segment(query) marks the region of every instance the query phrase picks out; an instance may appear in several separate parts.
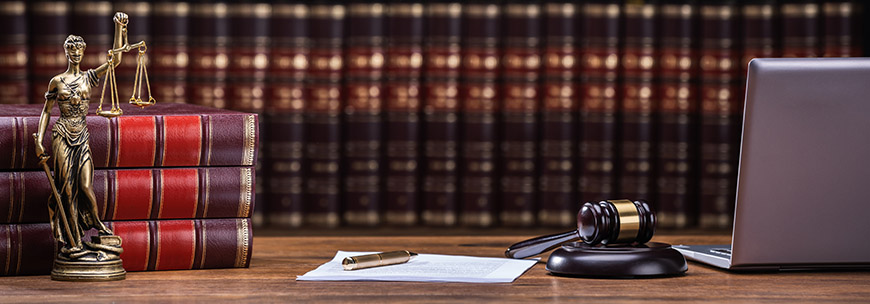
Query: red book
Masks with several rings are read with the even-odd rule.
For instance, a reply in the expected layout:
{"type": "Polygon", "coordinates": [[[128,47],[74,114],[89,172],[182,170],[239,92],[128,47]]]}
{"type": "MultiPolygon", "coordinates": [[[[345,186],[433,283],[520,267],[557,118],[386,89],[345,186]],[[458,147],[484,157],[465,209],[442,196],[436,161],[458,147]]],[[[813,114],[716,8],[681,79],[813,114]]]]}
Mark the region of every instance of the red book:
{"type": "Polygon", "coordinates": [[[541,17],[540,6],[536,4],[508,3],[504,7],[503,40],[501,67],[502,87],[499,95],[502,96],[500,108],[502,112],[500,125],[501,141],[499,146],[501,174],[499,179],[501,203],[499,217],[503,225],[514,226],[530,226],[535,223],[536,213],[537,154],[539,104],[540,96],[539,87],[541,59],[540,54],[541,17]]]}
{"type": "MultiPolygon", "coordinates": [[[[63,44],[67,36],[71,34],[69,25],[71,12],[71,7],[67,1],[46,1],[44,2],[29,2],[27,6],[28,16],[29,33],[27,38],[30,44],[29,56],[25,59],[29,61],[30,71],[30,92],[29,103],[44,104],[45,100],[45,95],[49,82],[54,76],[63,72],[67,69],[68,61],[64,53],[63,44]]],[[[84,65],[83,69],[95,68],[84,65]]],[[[83,37],[87,43],[87,37],[83,37]]]]}
{"type": "Polygon", "coordinates": [[[266,135],[263,148],[267,151],[263,159],[264,183],[264,201],[269,202],[264,211],[269,225],[285,227],[299,227],[303,222],[304,151],[305,143],[305,115],[308,104],[308,99],[305,93],[305,80],[307,75],[310,41],[308,37],[309,10],[305,4],[273,3],[272,8],[271,31],[271,63],[269,67],[267,87],[269,98],[265,105],[264,130],[271,130],[266,135]]]}
{"type": "Polygon", "coordinates": [[[305,221],[318,226],[333,227],[339,225],[340,160],[341,128],[340,119],[343,95],[341,86],[342,72],[344,64],[342,60],[342,40],[344,36],[344,25],[346,10],[345,5],[313,4],[309,6],[310,12],[309,27],[311,43],[308,74],[306,86],[309,99],[308,112],[305,122],[305,130],[306,143],[305,158],[307,165],[305,191],[305,221]]]}
{"type": "MultiPolygon", "coordinates": [[[[252,228],[248,217],[228,219],[139,221],[128,221],[106,222],[110,229],[123,240],[123,252],[120,257],[126,271],[182,270],[220,268],[245,268],[249,267],[252,251],[252,228]]],[[[45,275],[50,273],[58,247],[52,235],[51,227],[47,222],[37,224],[16,224],[0,225],[0,275],[45,275]]]]}
{"type": "MultiPolygon", "coordinates": [[[[191,105],[161,103],[141,109],[122,101],[120,106],[125,115],[110,119],[91,114],[86,117],[90,136],[90,147],[92,160],[96,168],[174,167],[185,166],[252,166],[257,158],[257,146],[258,138],[257,115],[191,105]]],[[[31,134],[36,132],[42,105],[0,105],[0,170],[39,169],[31,134]]],[[[51,156],[51,135],[43,137],[43,145],[51,156]]],[[[49,130],[60,114],[56,108],[52,110],[52,119],[49,125],[49,130]]],[[[89,113],[95,113],[97,105],[92,103],[89,113]]]]}
{"type": "Polygon", "coordinates": [[[539,147],[541,160],[540,165],[538,222],[546,226],[569,227],[576,224],[576,216],[579,206],[577,201],[575,165],[577,154],[576,140],[579,133],[577,129],[577,113],[580,89],[578,84],[579,76],[579,50],[576,46],[580,39],[577,27],[580,13],[580,6],[572,3],[547,3],[544,7],[545,30],[543,36],[542,102],[541,131],[539,147]]]}
{"type": "Polygon", "coordinates": [[[863,54],[862,42],[861,11],[862,6],[860,2],[856,1],[841,1],[839,2],[823,2],[824,31],[824,56],[829,57],[857,57],[863,54]]]}
{"type": "Polygon", "coordinates": [[[230,27],[228,13],[228,6],[224,3],[208,3],[204,2],[191,4],[189,52],[191,57],[188,74],[188,102],[201,105],[219,108],[227,108],[228,93],[226,88],[229,62],[230,58],[228,48],[230,27]]]}
{"type": "MultiPolygon", "coordinates": [[[[169,103],[187,103],[187,86],[189,61],[198,59],[189,57],[189,48],[190,34],[189,30],[190,12],[190,5],[186,2],[154,2],[151,7],[151,41],[146,41],[148,48],[148,69],[153,96],[158,102],[169,103]]],[[[129,27],[138,26],[130,23],[129,27]]]]}
{"type": "MultiPolygon", "coordinates": [[[[109,16],[102,16],[100,20],[109,21],[110,23],[114,12],[123,12],[128,14],[129,20],[127,30],[128,42],[133,43],[141,41],[146,41],[146,45],[150,46],[155,42],[150,38],[151,18],[152,5],[146,1],[125,1],[115,3],[112,12],[109,16]]],[[[132,93],[132,85],[135,80],[135,74],[138,62],[138,56],[137,51],[132,51],[125,54],[120,64],[115,68],[118,87],[119,97],[123,101],[127,101],[132,93]]],[[[146,67],[148,67],[149,77],[152,72],[153,62],[149,61],[146,67]]],[[[153,60],[153,56],[147,55],[151,53],[146,51],[146,59],[153,60]]],[[[92,90],[92,98],[96,98],[96,93],[92,90]]],[[[102,52],[104,63],[106,59],[106,54],[102,52]]],[[[88,43],[88,51],[92,47],[88,43]]],[[[113,35],[111,31],[108,35],[113,35]]]]}
{"type": "Polygon", "coordinates": [[[461,75],[464,77],[460,85],[461,117],[460,129],[462,130],[461,149],[462,202],[461,223],[471,226],[492,226],[496,220],[496,199],[498,179],[496,172],[497,158],[497,122],[500,104],[499,83],[501,49],[499,44],[501,29],[502,8],[495,3],[470,3],[463,6],[463,38],[461,75]]]}
{"type": "Polygon", "coordinates": [[[343,155],[345,164],[343,193],[344,197],[343,216],[346,223],[352,225],[375,225],[380,222],[381,196],[382,149],[382,114],[384,97],[382,80],[385,62],[384,35],[384,5],[380,3],[354,3],[348,5],[346,41],[344,58],[346,65],[344,76],[345,90],[347,98],[343,111],[345,133],[343,155]]]}
{"type": "MultiPolygon", "coordinates": [[[[24,104],[28,103],[30,93],[28,74],[28,24],[26,14],[26,1],[6,1],[0,3],[0,27],[3,33],[0,37],[0,104],[24,104]]],[[[42,86],[47,87],[47,82],[42,86]]]]}
{"type": "Polygon", "coordinates": [[[580,202],[600,201],[612,198],[618,193],[616,181],[618,156],[617,151],[617,116],[620,98],[619,89],[620,56],[619,49],[621,7],[617,4],[597,3],[585,3],[583,7],[582,27],[584,37],[581,46],[581,99],[580,114],[579,171],[578,190],[580,194],[580,202]]]}
{"type": "MultiPolygon", "coordinates": [[[[255,182],[252,167],[186,167],[188,168],[144,169],[99,169],[94,172],[93,184],[101,221],[124,220],[250,217],[254,196],[253,189],[255,182]]],[[[48,223],[48,204],[52,190],[43,171],[25,171],[21,172],[0,172],[0,223],[48,223]]]]}
{"type": "Polygon", "coordinates": [[[659,95],[657,131],[657,169],[656,206],[657,226],[663,228],[682,228],[695,223],[698,203],[696,194],[698,185],[696,176],[697,160],[698,111],[699,107],[698,85],[696,78],[699,74],[697,44],[699,9],[692,1],[662,4],[660,11],[661,21],[659,64],[659,95]]]}
{"type": "Polygon", "coordinates": [[[781,34],[782,40],[782,49],[783,57],[817,57],[821,55],[821,35],[820,31],[822,14],[819,5],[815,1],[801,0],[788,0],[781,4],[782,30],[781,34]]]}
{"type": "Polygon", "coordinates": [[[386,161],[384,186],[385,192],[384,221],[391,224],[406,225],[413,225],[417,223],[417,203],[422,197],[418,194],[420,170],[421,115],[420,111],[422,106],[421,78],[423,67],[423,41],[424,26],[423,3],[392,3],[387,5],[388,30],[386,53],[386,74],[384,80],[386,111],[384,119],[386,139],[385,157],[386,161]]]}
{"type": "Polygon", "coordinates": [[[735,1],[718,1],[713,3],[705,2],[701,7],[701,22],[702,39],[700,49],[700,76],[701,80],[700,123],[700,226],[711,228],[727,228],[731,225],[735,198],[737,165],[741,132],[740,125],[743,101],[740,68],[737,64],[741,57],[736,44],[738,35],[738,8],[735,1]]]}
{"type": "Polygon", "coordinates": [[[426,8],[426,35],[424,52],[425,72],[423,83],[425,97],[423,109],[423,140],[424,144],[422,164],[423,168],[421,211],[421,219],[427,225],[446,226],[456,224],[458,217],[458,167],[459,159],[458,120],[460,76],[462,19],[462,3],[427,3],[426,8]]]}
{"type": "Polygon", "coordinates": [[[659,45],[657,37],[660,31],[658,27],[659,13],[657,5],[651,1],[635,1],[624,4],[624,23],[623,50],[621,55],[622,79],[620,92],[622,99],[620,106],[621,118],[619,174],[619,197],[649,201],[654,207],[659,204],[654,195],[656,142],[655,137],[655,112],[658,101],[656,86],[659,64],[658,59],[659,45]]]}

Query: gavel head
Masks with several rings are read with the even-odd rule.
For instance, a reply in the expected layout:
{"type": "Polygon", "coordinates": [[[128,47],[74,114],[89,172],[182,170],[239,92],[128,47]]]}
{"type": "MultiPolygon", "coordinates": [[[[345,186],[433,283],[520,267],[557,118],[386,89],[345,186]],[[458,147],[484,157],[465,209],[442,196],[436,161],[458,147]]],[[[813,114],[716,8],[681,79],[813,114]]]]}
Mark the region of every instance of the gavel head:
{"type": "Polygon", "coordinates": [[[601,201],[596,203],[588,202],[583,205],[577,215],[578,233],[582,241],[591,245],[601,244],[638,243],[646,243],[652,238],[655,228],[656,219],[648,204],[644,201],[633,201],[622,199],[601,201]]]}

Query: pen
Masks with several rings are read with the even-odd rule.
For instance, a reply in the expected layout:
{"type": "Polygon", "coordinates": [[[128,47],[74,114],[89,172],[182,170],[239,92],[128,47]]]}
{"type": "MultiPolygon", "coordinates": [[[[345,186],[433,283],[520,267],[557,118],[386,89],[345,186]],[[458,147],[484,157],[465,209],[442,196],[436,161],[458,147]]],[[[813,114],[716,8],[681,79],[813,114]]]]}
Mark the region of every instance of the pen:
{"type": "Polygon", "coordinates": [[[406,250],[402,250],[400,251],[382,252],[382,253],[363,255],[350,257],[346,257],[342,262],[343,270],[354,270],[367,268],[381,266],[405,263],[417,256],[417,254],[406,250]]]}

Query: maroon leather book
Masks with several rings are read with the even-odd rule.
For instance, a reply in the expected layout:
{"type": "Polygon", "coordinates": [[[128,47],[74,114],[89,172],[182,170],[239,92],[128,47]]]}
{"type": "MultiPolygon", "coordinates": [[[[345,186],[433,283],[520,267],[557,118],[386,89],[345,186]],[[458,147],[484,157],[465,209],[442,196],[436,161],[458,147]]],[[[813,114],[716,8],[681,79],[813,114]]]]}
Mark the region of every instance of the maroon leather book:
{"type": "Polygon", "coordinates": [[[418,201],[422,198],[419,194],[421,131],[421,77],[423,70],[423,59],[424,19],[422,3],[389,3],[387,7],[386,74],[384,80],[385,99],[386,105],[385,119],[386,147],[385,152],[386,162],[384,186],[385,192],[384,221],[389,224],[404,225],[415,225],[418,221],[418,201]]]}
{"type": "Polygon", "coordinates": [[[656,151],[655,114],[658,97],[656,85],[659,67],[658,56],[660,43],[658,37],[660,30],[658,26],[660,13],[656,1],[633,1],[624,5],[624,23],[623,50],[621,56],[622,78],[620,93],[623,97],[620,106],[621,115],[620,158],[618,167],[620,171],[619,188],[619,196],[648,201],[654,207],[658,204],[655,194],[655,157],[656,151]]]}
{"type": "Polygon", "coordinates": [[[540,177],[538,186],[539,196],[538,222],[544,226],[571,227],[576,224],[576,216],[579,206],[577,200],[575,167],[578,132],[577,113],[580,95],[579,80],[579,50],[576,45],[580,40],[578,26],[581,6],[573,3],[546,3],[543,9],[544,25],[542,59],[542,105],[540,145],[540,177]]]}
{"type": "MultiPolygon", "coordinates": [[[[255,180],[252,167],[187,167],[182,168],[148,169],[99,169],[94,171],[93,185],[101,220],[107,221],[118,220],[213,218],[250,217],[253,205],[255,180]]],[[[48,223],[48,204],[52,191],[44,171],[33,171],[11,172],[0,172],[0,223],[48,223]]]]}
{"type": "Polygon", "coordinates": [[[305,177],[304,173],[305,121],[304,117],[308,101],[305,90],[305,79],[307,74],[310,43],[308,36],[309,9],[305,4],[274,3],[272,7],[270,55],[272,63],[269,67],[267,86],[268,97],[265,107],[264,130],[270,130],[265,137],[264,143],[265,155],[263,159],[264,189],[264,201],[268,202],[264,210],[267,222],[272,226],[287,227],[297,227],[303,224],[303,190],[305,177]]]}
{"type": "Polygon", "coordinates": [[[218,108],[226,108],[228,99],[227,82],[229,63],[231,57],[228,50],[230,25],[229,20],[229,9],[226,3],[199,2],[191,4],[189,54],[191,59],[189,67],[187,83],[188,87],[188,103],[218,108]]]}
{"type": "Polygon", "coordinates": [[[618,156],[617,143],[617,117],[620,97],[619,86],[620,54],[619,46],[622,9],[617,3],[591,2],[583,5],[582,29],[584,38],[581,44],[581,82],[582,102],[580,108],[580,114],[579,171],[578,189],[581,202],[599,201],[614,197],[618,193],[616,182],[618,156]]]}
{"type": "Polygon", "coordinates": [[[822,13],[819,4],[814,1],[802,0],[785,0],[780,5],[781,21],[782,29],[781,33],[782,41],[782,51],[783,57],[817,57],[821,55],[821,44],[822,34],[820,30],[822,19],[822,13]]]}
{"type": "Polygon", "coordinates": [[[663,228],[684,228],[696,222],[698,205],[697,194],[697,138],[699,101],[697,77],[700,71],[698,67],[698,24],[699,9],[695,1],[684,1],[677,3],[662,4],[660,9],[661,21],[659,56],[659,102],[656,109],[658,116],[657,128],[656,179],[656,206],[657,226],[663,228]]]}
{"type": "Polygon", "coordinates": [[[508,3],[504,7],[501,65],[502,86],[501,91],[501,122],[500,126],[501,138],[499,147],[501,174],[499,178],[500,188],[500,205],[499,219],[504,226],[530,226],[535,223],[536,215],[537,152],[538,132],[539,99],[540,62],[541,10],[538,4],[508,3]]]}
{"type": "Polygon", "coordinates": [[[306,136],[305,158],[307,165],[305,191],[305,220],[313,225],[333,227],[340,223],[339,211],[340,203],[340,157],[341,131],[340,116],[342,112],[343,96],[341,85],[343,65],[342,57],[343,51],[342,47],[346,9],[344,5],[312,4],[308,7],[310,11],[309,27],[311,43],[308,74],[306,86],[309,99],[308,111],[305,122],[306,136]]]}
{"type": "MultiPolygon", "coordinates": [[[[28,54],[29,50],[28,41],[29,29],[26,14],[26,1],[7,1],[0,3],[0,29],[3,33],[0,37],[0,104],[24,104],[28,103],[30,93],[28,74],[28,54]]],[[[43,86],[47,87],[47,81],[43,86]]]]}
{"type": "Polygon", "coordinates": [[[149,74],[153,97],[159,102],[168,103],[188,103],[187,94],[188,69],[190,61],[199,59],[189,57],[190,25],[190,5],[186,2],[154,2],[151,7],[151,41],[146,41],[149,47],[147,53],[149,58],[147,67],[149,74]]]}
{"type": "Polygon", "coordinates": [[[776,3],[772,0],[763,0],[744,3],[741,8],[742,18],[742,44],[743,56],[741,62],[742,74],[746,74],[749,61],[754,58],[764,58],[779,57],[780,47],[777,40],[778,35],[777,20],[778,12],[776,3]]]}
{"type": "MultiPolygon", "coordinates": [[[[29,35],[28,39],[30,44],[29,56],[25,59],[29,62],[30,72],[30,84],[29,103],[44,104],[45,100],[45,94],[49,81],[56,75],[65,71],[69,62],[64,54],[63,45],[64,40],[70,33],[70,27],[71,5],[65,1],[47,1],[45,2],[29,2],[27,6],[28,15],[29,35]]],[[[82,37],[88,42],[87,37],[82,37]]],[[[86,66],[83,68],[94,68],[86,66]]]]}
{"type": "Polygon", "coordinates": [[[460,128],[463,132],[461,142],[461,158],[462,194],[461,223],[470,226],[491,226],[496,222],[498,185],[497,162],[497,123],[500,103],[499,84],[501,49],[499,44],[502,27],[501,22],[502,8],[493,2],[469,3],[463,6],[463,37],[461,74],[463,78],[460,86],[461,110],[461,119],[460,128]]]}
{"type": "MultiPolygon", "coordinates": [[[[251,166],[257,158],[258,129],[257,124],[257,115],[191,105],[161,103],[141,109],[122,101],[120,105],[125,115],[110,119],[91,114],[86,118],[90,136],[90,147],[92,160],[96,168],[174,167],[187,166],[251,166]]],[[[42,105],[0,105],[0,170],[41,169],[35,154],[32,134],[36,132],[42,105]]],[[[47,153],[51,155],[51,135],[45,135],[42,141],[47,153]]],[[[55,107],[52,111],[51,127],[60,114],[55,107]]],[[[92,103],[89,113],[95,112],[97,105],[92,103]]]]}
{"type": "Polygon", "coordinates": [[[740,127],[743,99],[740,78],[740,68],[737,64],[740,59],[738,40],[738,7],[735,1],[704,2],[701,8],[701,23],[702,39],[700,49],[700,73],[701,79],[700,126],[700,226],[711,228],[728,228],[732,220],[736,187],[736,177],[741,131],[740,127]]]}
{"type": "MultiPolygon", "coordinates": [[[[146,41],[146,45],[150,46],[155,42],[150,38],[152,5],[147,1],[125,1],[114,3],[112,13],[108,16],[102,16],[100,20],[106,20],[111,21],[114,12],[122,12],[127,13],[129,19],[127,28],[128,42],[133,43],[141,41],[146,41]]],[[[122,101],[127,101],[133,92],[132,84],[135,82],[135,74],[138,62],[138,56],[137,51],[132,51],[125,54],[121,63],[117,66],[115,75],[117,79],[119,96],[122,101]]],[[[149,60],[146,66],[151,77],[153,63],[149,60]]],[[[148,50],[146,52],[146,59],[153,58],[148,50]]],[[[92,92],[92,98],[96,98],[95,92],[92,92]]],[[[106,59],[106,54],[103,52],[103,59],[106,59]]],[[[90,42],[87,47],[90,49],[90,42]]],[[[109,35],[113,35],[111,31],[109,35]]]]}
{"type": "MultiPolygon", "coordinates": [[[[127,221],[107,222],[108,227],[123,239],[123,252],[120,257],[126,271],[182,270],[220,268],[247,268],[250,264],[253,237],[250,218],[232,218],[228,219],[162,220],[158,221],[127,221]]],[[[36,224],[14,224],[0,225],[0,275],[46,275],[50,273],[58,247],[52,235],[51,228],[47,222],[36,224]]]]}
{"type": "Polygon", "coordinates": [[[824,25],[823,55],[826,57],[857,57],[863,54],[862,38],[863,34],[862,27],[860,23],[862,15],[862,3],[855,1],[841,1],[837,2],[824,2],[822,7],[823,11],[824,25]]]}
{"type": "Polygon", "coordinates": [[[461,47],[460,43],[462,30],[462,4],[457,2],[447,3],[426,3],[426,34],[424,54],[425,74],[423,82],[424,91],[423,122],[423,176],[421,218],[425,224],[436,226],[453,226],[458,220],[458,205],[459,123],[459,90],[461,47]]]}
{"type": "Polygon", "coordinates": [[[344,192],[343,217],[346,223],[352,225],[375,225],[380,222],[381,196],[382,148],[382,114],[384,97],[382,81],[385,63],[384,34],[384,3],[354,3],[348,4],[347,31],[344,57],[346,64],[344,79],[347,100],[344,106],[344,124],[345,131],[343,156],[345,164],[343,193],[344,192]]]}
{"type": "MultiPolygon", "coordinates": [[[[86,0],[71,3],[72,12],[71,21],[72,31],[69,33],[82,36],[87,44],[81,66],[86,69],[96,67],[107,62],[107,52],[112,46],[114,28],[112,4],[108,1],[100,1],[86,0]]],[[[128,61],[137,55],[125,56],[128,61]]],[[[59,70],[56,74],[63,72],[63,70],[59,70]]],[[[57,51],[63,52],[62,48],[57,51]]],[[[137,27],[142,25],[136,24],[137,27]]]]}
{"type": "Polygon", "coordinates": [[[268,70],[269,58],[268,48],[271,8],[270,4],[264,3],[237,3],[229,5],[231,43],[230,47],[229,74],[228,84],[229,108],[236,110],[250,112],[262,112],[266,103],[265,85],[265,78],[268,70]]]}

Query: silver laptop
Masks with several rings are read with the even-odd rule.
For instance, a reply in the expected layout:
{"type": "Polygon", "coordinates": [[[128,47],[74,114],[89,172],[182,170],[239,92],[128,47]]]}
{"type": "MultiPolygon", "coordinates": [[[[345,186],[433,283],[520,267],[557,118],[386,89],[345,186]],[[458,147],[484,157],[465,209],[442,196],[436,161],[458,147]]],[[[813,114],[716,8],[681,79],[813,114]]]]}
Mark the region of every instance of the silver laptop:
{"type": "Polygon", "coordinates": [[[728,269],[802,269],[825,268],[870,268],[870,58],[752,59],[749,66],[732,241],[730,245],[674,246],[688,259],[728,269]]]}

